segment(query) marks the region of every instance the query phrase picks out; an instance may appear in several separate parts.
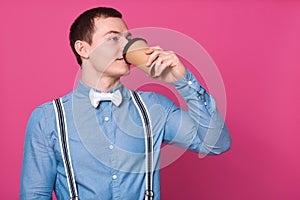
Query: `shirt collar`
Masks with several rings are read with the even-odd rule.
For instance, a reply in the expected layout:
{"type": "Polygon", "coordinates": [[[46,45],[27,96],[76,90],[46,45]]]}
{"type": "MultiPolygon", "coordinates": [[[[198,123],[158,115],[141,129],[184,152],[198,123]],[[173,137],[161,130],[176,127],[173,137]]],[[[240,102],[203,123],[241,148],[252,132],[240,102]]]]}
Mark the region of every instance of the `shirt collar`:
{"type": "MultiPolygon", "coordinates": [[[[77,92],[82,95],[87,96],[85,97],[89,97],[89,92],[91,88],[92,87],[90,87],[85,84],[84,84],[82,80],[79,80],[78,83],[76,91],[77,92]]],[[[117,90],[121,90],[120,91],[122,95],[122,98],[125,99],[130,98],[130,94],[128,89],[121,83],[119,84],[114,88],[108,91],[110,93],[111,93],[117,90]]],[[[99,92],[101,91],[97,90],[95,90],[99,92]]]]}

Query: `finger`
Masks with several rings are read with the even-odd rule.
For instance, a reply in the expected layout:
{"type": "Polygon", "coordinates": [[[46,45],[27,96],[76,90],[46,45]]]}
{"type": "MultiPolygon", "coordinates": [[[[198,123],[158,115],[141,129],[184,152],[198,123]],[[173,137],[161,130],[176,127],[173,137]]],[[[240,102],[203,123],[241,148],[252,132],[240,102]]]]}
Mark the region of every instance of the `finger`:
{"type": "Polygon", "coordinates": [[[152,71],[152,75],[155,77],[161,76],[167,69],[168,67],[169,69],[174,67],[177,66],[178,62],[178,60],[177,56],[173,53],[168,52],[164,52],[164,55],[161,54],[155,62],[157,66],[152,71]]]}
{"type": "Polygon", "coordinates": [[[163,50],[158,46],[153,46],[155,47],[150,47],[144,52],[148,55],[151,54],[153,51],[158,50],[163,50]]]}
{"type": "Polygon", "coordinates": [[[171,68],[176,66],[176,63],[172,60],[167,60],[163,62],[163,64],[169,67],[171,67],[171,68]]]}
{"type": "Polygon", "coordinates": [[[150,55],[147,61],[146,66],[148,66],[149,67],[159,56],[162,51],[160,50],[154,50],[150,55]]]}
{"type": "Polygon", "coordinates": [[[158,66],[155,71],[155,77],[160,77],[163,72],[168,68],[170,68],[166,65],[162,64],[158,66]]]}
{"type": "Polygon", "coordinates": [[[151,67],[150,74],[152,78],[156,78],[160,77],[160,75],[167,69],[165,68],[169,68],[169,67],[163,64],[158,64],[156,62],[152,68],[151,67]]]}
{"type": "Polygon", "coordinates": [[[177,56],[174,52],[170,51],[169,52],[169,56],[165,58],[164,59],[164,64],[165,64],[170,67],[174,67],[178,65],[179,61],[178,57],[177,56]]]}
{"type": "Polygon", "coordinates": [[[154,63],[154,64],[149,67],[151,67],[150,72],[151,77],[155,77],[155,74],[159,66],[160,65],[161,65],[162,60],[158,58],[154,63]]]}
{"type": "Polygon", "coordinates": [[[149,48],[145,51],[145,55],[146,53],[148,55],[153,53],[154,49],[150,48],[149,48]]]}
{"type": "Polygon", "coordinates": [[[154,65],[152,67],[150,73],[153,78],[160,76],[160,75],[164,70],[167,66],[163,64],[163,60],[160,58],[158,58],[154,65]]]}
{"type": "Polygon", "coordinates": [[[165,65],[170,67],[171,66],[175,65],[176,63],[176,57],[175,57],[171,54],[166,54],[168,55],[163,55],[159,56],[159,59],[163,60],[162,61],[161,63],[165,65]]]}

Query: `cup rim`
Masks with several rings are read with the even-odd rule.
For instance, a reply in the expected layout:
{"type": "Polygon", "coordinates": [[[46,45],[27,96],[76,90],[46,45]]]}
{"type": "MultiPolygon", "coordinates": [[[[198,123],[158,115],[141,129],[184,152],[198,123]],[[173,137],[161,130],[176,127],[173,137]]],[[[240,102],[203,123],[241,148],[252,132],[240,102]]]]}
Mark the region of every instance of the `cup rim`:
{"type": "Polygon", "coordinates": [[[142,40],[147,43],[147,41],[145,39],[141,38],[133,38],[132,40],[131,38],[125,46],[123,50],[123,58],[127,64],[132,64],[130,63],[126,60],[126,54],[131,45],[135,42],[139,40],[142,40]]]}

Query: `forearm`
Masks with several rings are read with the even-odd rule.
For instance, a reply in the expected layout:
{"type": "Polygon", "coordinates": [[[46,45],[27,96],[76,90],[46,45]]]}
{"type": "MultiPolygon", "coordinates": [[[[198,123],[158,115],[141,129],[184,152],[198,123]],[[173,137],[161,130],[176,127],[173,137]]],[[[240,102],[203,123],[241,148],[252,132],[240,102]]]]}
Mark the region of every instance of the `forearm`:
{"type": "Polygon", "coordinates": [[[206,154],[219,154],[228,150],[231,144],[231,138],[227,128],[222,117],[217,108],[215,101],[211,95],[206,92],[206,91],[200,84],[191,72],[188,69],[186,76],[174,83],[175,87],[185,100],[188,106],[188,113],[191,119],[192,119],[197,131],[197,133],[192,143],[189,148],[191,150],[206,154]]]}

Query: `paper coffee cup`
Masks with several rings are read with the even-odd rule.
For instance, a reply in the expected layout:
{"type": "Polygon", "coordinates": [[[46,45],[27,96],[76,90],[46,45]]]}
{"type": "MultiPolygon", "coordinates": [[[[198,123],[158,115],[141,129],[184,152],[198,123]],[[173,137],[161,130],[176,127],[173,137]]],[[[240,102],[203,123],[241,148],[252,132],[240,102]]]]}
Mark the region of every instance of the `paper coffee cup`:
{"type": "Polygon", "coordinates": [[[125,61],[129,64],[131,64],[146,72],[149,76],[151,73],[151,69],[153,65],[152,65],[148,67],[146,66],[147,60],[148,62],[149,55],[145,54],[145,52],[149,47],[146,40],[142,38],[136,38],[129,40],[129,41],[124,48],[123,53],[123,57],[125,61]]]}

